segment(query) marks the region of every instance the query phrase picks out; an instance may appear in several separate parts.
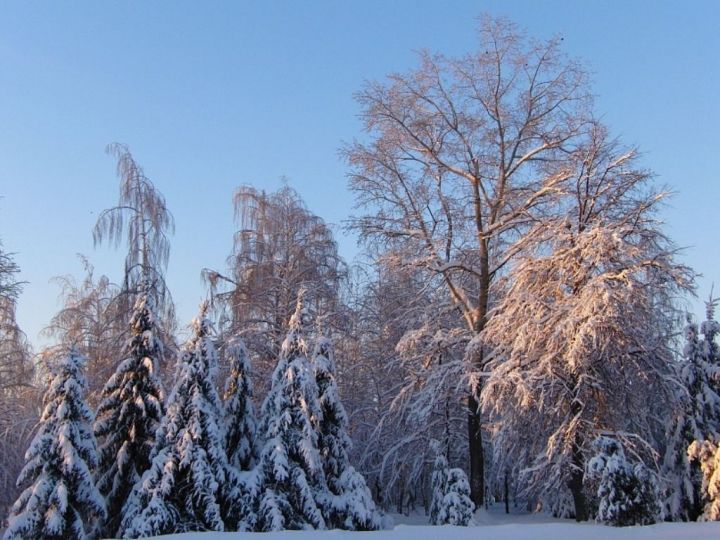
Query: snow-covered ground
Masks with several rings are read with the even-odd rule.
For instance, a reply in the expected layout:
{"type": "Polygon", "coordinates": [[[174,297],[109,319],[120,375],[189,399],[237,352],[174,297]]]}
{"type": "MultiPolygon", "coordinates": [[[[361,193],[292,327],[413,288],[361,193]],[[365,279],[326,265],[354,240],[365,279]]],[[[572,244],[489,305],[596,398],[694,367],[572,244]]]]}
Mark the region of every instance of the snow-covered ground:
{"type": "Polygon", "coordinates": [[[543,514],[504,514],[501,507],[494,507],[490,511],[480,510],[476,515],[477,525],[473,527],[429,526],[425,515],[417,514],[408,516],[391,515],[396,525],[391,529],[374,532],[322,531],[286,531],[260,534],[254,533],[192,533],[163,536],[162,540],[213,540],[217,539],[302,540],[343,540],[347,539],[370,540],[576,540],[716,540],[720,539],[720,522],[704,523],[664,523],[652,526],[616,528],[588,523],[578,524],[573,521],[555,519],[543,514]]]}

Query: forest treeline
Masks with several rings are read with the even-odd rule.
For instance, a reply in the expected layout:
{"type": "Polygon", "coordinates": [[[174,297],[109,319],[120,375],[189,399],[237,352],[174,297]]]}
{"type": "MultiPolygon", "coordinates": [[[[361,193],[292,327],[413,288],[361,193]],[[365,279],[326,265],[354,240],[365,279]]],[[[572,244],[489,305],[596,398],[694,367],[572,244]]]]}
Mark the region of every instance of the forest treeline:
{"type": "MultiPolygon", "coordinates": [[[[638,151],[613,136],[596,115],[585,69],[560,49],[561,40],[536,41],[505,19],[481,19],[476,50],[462,57],[420,52],[419,66],[366,84],[356,95],[365,133],[342,148],[357,211],[345,225],[361,239],[361,259],[348,264],[340,256],[330,227],[288,186],[270,194],[243,184],[232,200],[238,230],[228,239],[229,256],[225,268],[202,268],[209,301],[193,324],[193,338],[181,347],[171,293],[165,282],[174,222],[162,196],[122,144],[109,147],[117,161],[121,198],[100,216],[92,233],[96,243],[125,247],[127,257],[118,283],[95,274],[88,258],[82,278],[61,277],[63,308],[52,319],[44,333],[55,345],[34,353],[13,317],[22,286],[11,254],[0,252],[0,506],[9,509],[27,483],[14,484],[25,463],[25,449],[47,425],[52,379],[87,378],[85,423],[94,424],[100,454],[96,464],[88,462],[89,480],[110,509],[114,482],[103,478],[103,460],[113,459],[124,441],[102,453],[116,433],[103,424],[120,403],[109,397],[124,372],[148,378],[146,448],[122,481],[122,502],[133,489],[136,507],[108,513],[105,534],[132,530],[152,512],[185,525],[161,529],[166,532],[198,525],[178,516],[198,511],[205,502],[187,501],[195,509],[163,510],[151,505],[167,479],[172,452],[183,444],[178,429],[191,388],[202,387],[204,430],[213,414],[218,441],[201,454],[212,455],[225,448],[203,475],[225,475],[215,517],[204,514],[203,523],[265,531],[273,528],[381,526],[372,498],[380,509],[406,512],[423,507],[434,523],[448,522],[450,513],[466,524],[472,508],[501,499],[558,516],[597,520],[614,525],[720,518],[720,332],[714,313],[717,303],[711,296],[699,325],[684,313],[685,298],[694,293],[694,272],[677,260],[678,246],[664,233],[660,212],[667,195],[640,161],[638,151]],[[320,492],[312,482],[281,490],[293,494],[291,502],[267,493],[288,480],[283,466],[262,450],[281,425],[298,431],[287,440],[311,437],[290,453],[302,463],[303,476],[323,470],[320,492]],[[342,427],[330,447],[342,450],[343,476],[323,452],[321,418],[331,418],[342,427]],[[355,493],[351,508],[365,508],[364,518],[330,517],[328,494],[355,493]],[[131,354],[143,306],[152,306],[152,347],[131,354]],[[307,395],[303,414],[289,413],[277,423],[282,397],[307,395]],[[233,404],[225,383],[241,389],[254,387],[254,397],[233,404]],[[258,411],[256,427],[229,427],[258,411]],[[331,394],[342,409],[320,411],[331,394]],[[153,358],[153,369],[127,358],[153,358]],[[318,389],[331,381],[330,395],[318,389]],[[302,507],[300,515],[282,509],[302,507]]],[[[214,444],[199,434],[193,444],[214,444]]]]}

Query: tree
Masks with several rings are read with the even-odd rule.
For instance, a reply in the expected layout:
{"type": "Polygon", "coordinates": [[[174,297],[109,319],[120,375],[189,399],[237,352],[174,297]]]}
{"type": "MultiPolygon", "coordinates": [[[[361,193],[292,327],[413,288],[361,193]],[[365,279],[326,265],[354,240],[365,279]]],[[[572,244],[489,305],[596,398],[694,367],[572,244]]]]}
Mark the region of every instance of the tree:
{"type": "Polygon", "coordinates": [[[168,400],[167,411],[159,426],[149,468],[134,488],[122,511],[121,533],[124,538],[159,535],[176,532],[209,530],[224,531],[237,494],[237,479],[227,461],[221,403],[215,385],[217,358],[211,335],[211,323],[206,317],[208,305],[204,302],[199,313],[192,323],[193,335],[185,345],[177,366],[176,381],[168,400]]]}
{"type": "Polygon", "coordinates": [[[74,350],[69,350],[57,363],[44,398],[45,407],[42,414],[40,427],[26,454],[27,463],[18,477],[18,484],[29,484],[13,506],[5,540],[29,538],[41,539],[86,538],[91,530],[93,519],[105,517],[105,504],[94,483],[91,471],[97,464],[95,441],[90,428],[93,416],[84,399],[86,383],[81,370],[85,360],[74,350]]]}
{"type": "MultiPolygon", "coordinates": [[[[369,83],[357,96],[370,140],[366,143],[354,142],[342,151],[351,168],[350,184],[364,213],[351,223],[366,243],[393,248],[407,267],[416,267],[437,278],[461,316],[470,338],[481,333],[489,320],[488,310],[497,294],[497,279],[521,248],[526,231],[566,179],[565,153],[585,130],[588,98],[583,71],[559,51],[559,38],[542,44],[530,40],[523,32],[505,20],[483,19],[479,28],[479,51],[456,59],[437,54],[421,53],[420,67],[408,74],[392,74],[387,83],[369,83]]],[[[484,371],[487,357],[483,346],[469,349],[468,376],[475,388],[467,393],[467,420],[471,488],[473,501],[480,506],[484,495],[484,461],[481,416],[477,402],[483,388],[476,373],[484,371]]]]}
{"type": "Polygon", "coordinates": [[[623,447],[616,439],[602,435],[592,443],[597,454],[586,464],[589,476],[598,480],[597,496],[599,501],[597,521],[606,524],[616,526],[645,525],[655,523],[659,512],[659,505],[657,499],[657,486],[653,478],[642,463],[633,465],[626,458],[623,447]]]}
{"type": "Polygon", "coordinates": [[[102,535],[113,536],[118,533],[122,514],[122,508],[133,488],[150,466],[150,455],[155,443],[155,433],[164,415],[164,394],[157,370],[163,362],[163,345],[159,338],[159,330],[152,307],[152,296],[143,293],[137,298],[130,322],[130,336],[125,346],[124,359],[102,389],[94,430],[101,443],[99,448],[100,458],[96,475],[98,488],[107,501],[108,517],[101,527],[102,535]]]}
{"type": "Polygon", "coordinates": [[[226,383],[224,397],[224,412],[226,432],[226,446],[229,463],[240,470],[249,471],[256,463],[256,422],[253,401],[253,394],[252,383],[250,379],[250,363],[247,351],[240,337],[228,343],[225,347],[225,354],[230,367],[230,374],[226,383]]]}
{"type": "Polygon", "coordinates": [[[494,451],[500,471],[508,465],[525,471],[525,491],[539,495],[549,504],[567,489],[573,497],[575,519],[584,520],[589,516],[582,481],[590,445],[599,433],[611,431],[652,461],[666,427],[658,420],[667,417],[672,399],[672,339],[677,313],[674,303],[677,294],[691,289],[693,273],[674,261],[674,247],[654,217],[663,194],[649,187],[650,173],[635,167],[636,153],[609,139],[603,127],[596,124],[587,141],[570,154],[576,174],[563,185],[564,195],[555,217],[537,224],[535,253],[528,252],[509,270],[506,293],[494,308],[482,338],[494,352],[491,370],[482,403],[495,420],[494,451]],[[517,437],[532,427],[532,438],[517,437]]]}
{"type": "Polygon", "coordinates": [[[263,445],[257,470],[256,499],[257,530],[264,531],[307,528],[324,529],[326,525],[321,512],[315,501],[319,493],[326,489],[321,460],[318,450],[317,424],[320,420],[322,413],[317,399],[318,393],[314,375],[308,356],[308,349],[303,333],[303,327],[307,321],[308,315],[303,306],[303,295],[299,294],[296,309],[290,320],[288,334],[282,345],[271,388],[263,404],[263,445]]]}
{"type": "Polygon", "coordinates": [[[712,441],[694,441],[688,449],[688,455],[691,460],[699,462],[703,476],[702,491],[705,504],[704,511],[700,519],[711,521],[720,521],[720,446],[712,441]]]}
{"type": "Polygon", "coordinates": [[[449,468],[447,458],[441,450],[441,445],[436,442],[436,457],[431,481],[432,499],[430,510],[430,524],[435,525],[442,525],[467,526],[471,524],[475,506],[470,497],[470,490],[468,480],[464,470],[457,468],[449,468]]]}
{"type": "Polygon", "coordinates": [[[127,337],[128,316],[123,307],[124,298],[119,287],[111,282],[108,277],[103,275],[96,279],[94,273],[94,269],[87,258],[80,256],[85,270],[85,277],[79,283],[71,276],[58,277],[54,280],[60,284],[62,309],[53,317],[49,325],[42,331],[46,336],[53,338],[60,348],[76,347],[79,352],[88,359],[85,371],[88,382],[88,402],[93,406],[97,405],[100,393],[104,385],[116,369],[118,362],[123,356],[123,347],[127,337]]]}
{"type": "Polygon", "coordinates": [[[40,397],[34,384],[35,372],[32,360],[32,351],[26,336],[17,323],[16,316],[17,301],[23,284],[17,277],[20,271],[11,253],[5,252],[0,243],[0,515],[5,515],[5,509],[14,502],[19,494],[15,482],[23,465],[23,454],[31,440],[36,422],[40,412],[37,405],[40,397]]]}
{"type": "Polygon", "coordinates": [[[371,494],[362,475],[350,463],[348,453],[351,443],[347,431],[348,419],[340,399],[335,378],[335,367],[332,340],[321,335],[317,340],[313,354],[313,364],[317,386],[320,412],[318,431],[318,447],[327,489],[320,492],[317,499],[327,527],[351,530],[376,530],[380,528],[380,520],[371,494]]]}
{"type": "MultiPolygon", "coordinates": [[[[712,362],[707,353],[713,349],[701,340],[697,325],[689,317],[685,330],[686,342],[683,351],[684,360],[679,366],[679,377],[680,383],[675,400],[677,404],[668,431],[668,441],[664,461],[664,473],[668,480],[665,487],[664,502],[664,511],[668,518],[696,521],[703,511],[703,500],[702,491],[703,477],[699,462],[688,460],[687,448],[695,441],[714,440],[720,439],[720,396],[714,387],[713,380],[720,371],[712,362]]],[[[705,324],[706,329],[712,325],[705,324]]]]}
{"type": "Polygon", "coordinates": [[[136,299],[148,286],[153,303],[160,316],[166,331],[171,331],[174,324],[174,308],[170,294],[165,283],[164,272],[168,263],[170,248],[168,234],[174,233],[174,220],[166,205],[164,198],[134,159],[127,146],[116,143],[107,146],[107,152],[117,158],[117,174],[120,179],[120,194],[118,205],[101,213],[93,230],[93,238],[96,245],[108,242],[118,248],[125,234],[127,247],[121,291],[125,313],[128,318],[136,299]]]}
{"type": "Polygon", "coordinates": [[[269,194],[249,186],[240,186],[233,199],[235,214],[239,229],[235,234],[232,254],[228,257],[229,276],[208,268],[203,272],[215,296],[214,303],[221,312],[221,335],[241,336],[255,356],[256,388],[263,388],[272,372],[288,328],[287,324],[294,310],[297,296],[301,288],[306,291],[304,300],[307,305],[323,312],[336,314],[334,320],[341,321],[339,289],[346,275],[345,265],[339,255],[331,230],[321,218],[309,211],[296,191],[287,186],[269,194]]]}

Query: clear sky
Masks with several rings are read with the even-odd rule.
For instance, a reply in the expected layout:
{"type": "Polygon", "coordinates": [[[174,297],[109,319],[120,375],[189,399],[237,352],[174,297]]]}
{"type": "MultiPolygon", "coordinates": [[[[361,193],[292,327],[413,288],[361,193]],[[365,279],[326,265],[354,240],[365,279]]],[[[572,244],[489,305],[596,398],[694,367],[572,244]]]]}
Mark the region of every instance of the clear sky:
{"type": "MultiPolygon", "coordinates": [[[[541,39],[562,34],[566,52],[581,59],[592,73],[598,112],[616,135],[644,150],[644,164],[655,171],[661,182],[677,192],[665,214],[668,230],[679,245],[688,247],[681,257],[705,277],[699,280],[699,295],[706,297],[714,280],[720,290],[720,158],[720,60],[720,3],[716,1],[419,1],[380,0],[346,1],[151,1],[0,1],[0,237],[6,249],[15,253],[27,285],[19,303],[19,322],[34,342],[57,308],[58,287],[49,280],[58,274],[82,275],[76,252],[88,255],[98,271],[119,281],[122,255],[107,248],[93,249],[91,230],[99,211],[115,204],[118,191],[113,159],[103,152],[108,142],[125,142],[167,200],[177,222],[167,277],[184,326],[205,294],[199,271],[204,267],[223,268],[231,248],[233,228],[231,198],[234,187],[245,182],[273,191],[286,175],[313,211],[338,227],[353,210],[343,164],[336,155],[340,143],[359,134],[358,109],[351,96],[366,80],[413,68],[419,48],[459,55],[475,48],[475,18],[483,12],[507,16],[541,39]]],[[[357,251],[354,239],[339,234],[341,253],[351,259],[357,251]]]]}

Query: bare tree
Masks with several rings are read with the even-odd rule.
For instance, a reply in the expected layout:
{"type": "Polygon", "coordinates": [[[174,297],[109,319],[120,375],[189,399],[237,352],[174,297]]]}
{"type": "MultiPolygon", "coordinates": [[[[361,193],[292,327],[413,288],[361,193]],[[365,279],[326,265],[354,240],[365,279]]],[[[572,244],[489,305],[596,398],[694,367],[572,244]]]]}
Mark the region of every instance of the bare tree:
{"type": "Polygon", "coordinates": [[[234,336],[242,336],[251,351],[258,356],[253,368],[263,377],[263,385],[274,365],[300,290],[306,289],[305,302],[308,307],[318,313],[335,315],[330,320],[341,319],[340,289],[346,274],[345,264],[340,257],[331,230],[323,220],[309,211],[300,197],[292,188],[286,186],[274,193],[267,194],[250,186],[242,186],[236,191],[233,202],[239,230],[235,234],[233,251],[228,260],[230,275],[207,269],[202,272],[211,287],[216,306],[221,312],[221,327],[234,336]]]}
{"type": "MultiPolygon", "coordinates": [[[[523,245],[517,241],[524,235],[569,174],[565,164],[565,151],[584,131],[589,100],[583,70],[560,52],[558,39],[538,44],[506,20],[483,19],[479,26],[479,51],[460,58],[449,58],[439,54],[421,53],[419,68],[407,74],[392,74],[386,83],[369,83],[357,95],[369,141],[349,143],[342,151],[351,168],[350,184],[364,213],[351,222],[368,244],[389,245],[402,256],[402,262],[438,277],[462,319],[469,336],[478,336],[485,326],[497,278],[523,245]]],[[[481,417],[478,405],[479,377],[472,377],[478,387],[467,395],[470,474],[473,501],[480,506],[484,495],[484,464],[481,417]]],[[[469,347],[468,375],[484,370],[486,358],[482,347],[469,347]]]]}
{"type": "Polygon", "coordinates": [[[107,152],[117,158],[117,174],[120,180],[120,196],[117,206],[103,211],[100,215],[93,230],[93,238],[96,245],[108,242],[116,248],[125,240],[127,247],[122,287],[122,293],[126,295],[125,312],[129,315],[141,288],[141,282],[145,282],[150,288],[156,308],[165,319],[166,325],[171,326],[174,322],[174,309],[171,297],[165,283],[164,274],[169,258],[170,246],[168,235],[174,233],[174,220],[166,205],[164,198],[133,158],[127,146],[116,143],[107,146],[107,152]]]}
{"type": "Polygon", "coordinates": [[[61,300],[63,307],[52,319],[48,326],[43,332],[46,336],[54,338],[59,350],[67,350],[71,347],[75,347],[81,355],[88,359],[85,366],[85,372],[88,384],[87,398],[91,406],[95,406],[101,389],[115,369],[122,356],[122,349],[127,336],[127,314],[124,310],[124,297],[119,286],[112,283],[106,275],[95,279],[93,267],[86,258],[80,256],[85,270],[85,276],[80,283],[71,276],[56,277],[55,281],[61,286],[61,300]]]}
{"type": "Polygon", "coordinates": [[[26,336],[19,326],[16,319],[16,302],[24,284],[16,277],[20,271],[11,254],[4,251],[0,244],[0,516],[5,516],[5,510],[14,500],[19,492],[15,484],[16,479],[24,463],[24,452],[32,436],[39,414],[38,395],[35,385],[35,376],[31,348],[26,336]]]}

